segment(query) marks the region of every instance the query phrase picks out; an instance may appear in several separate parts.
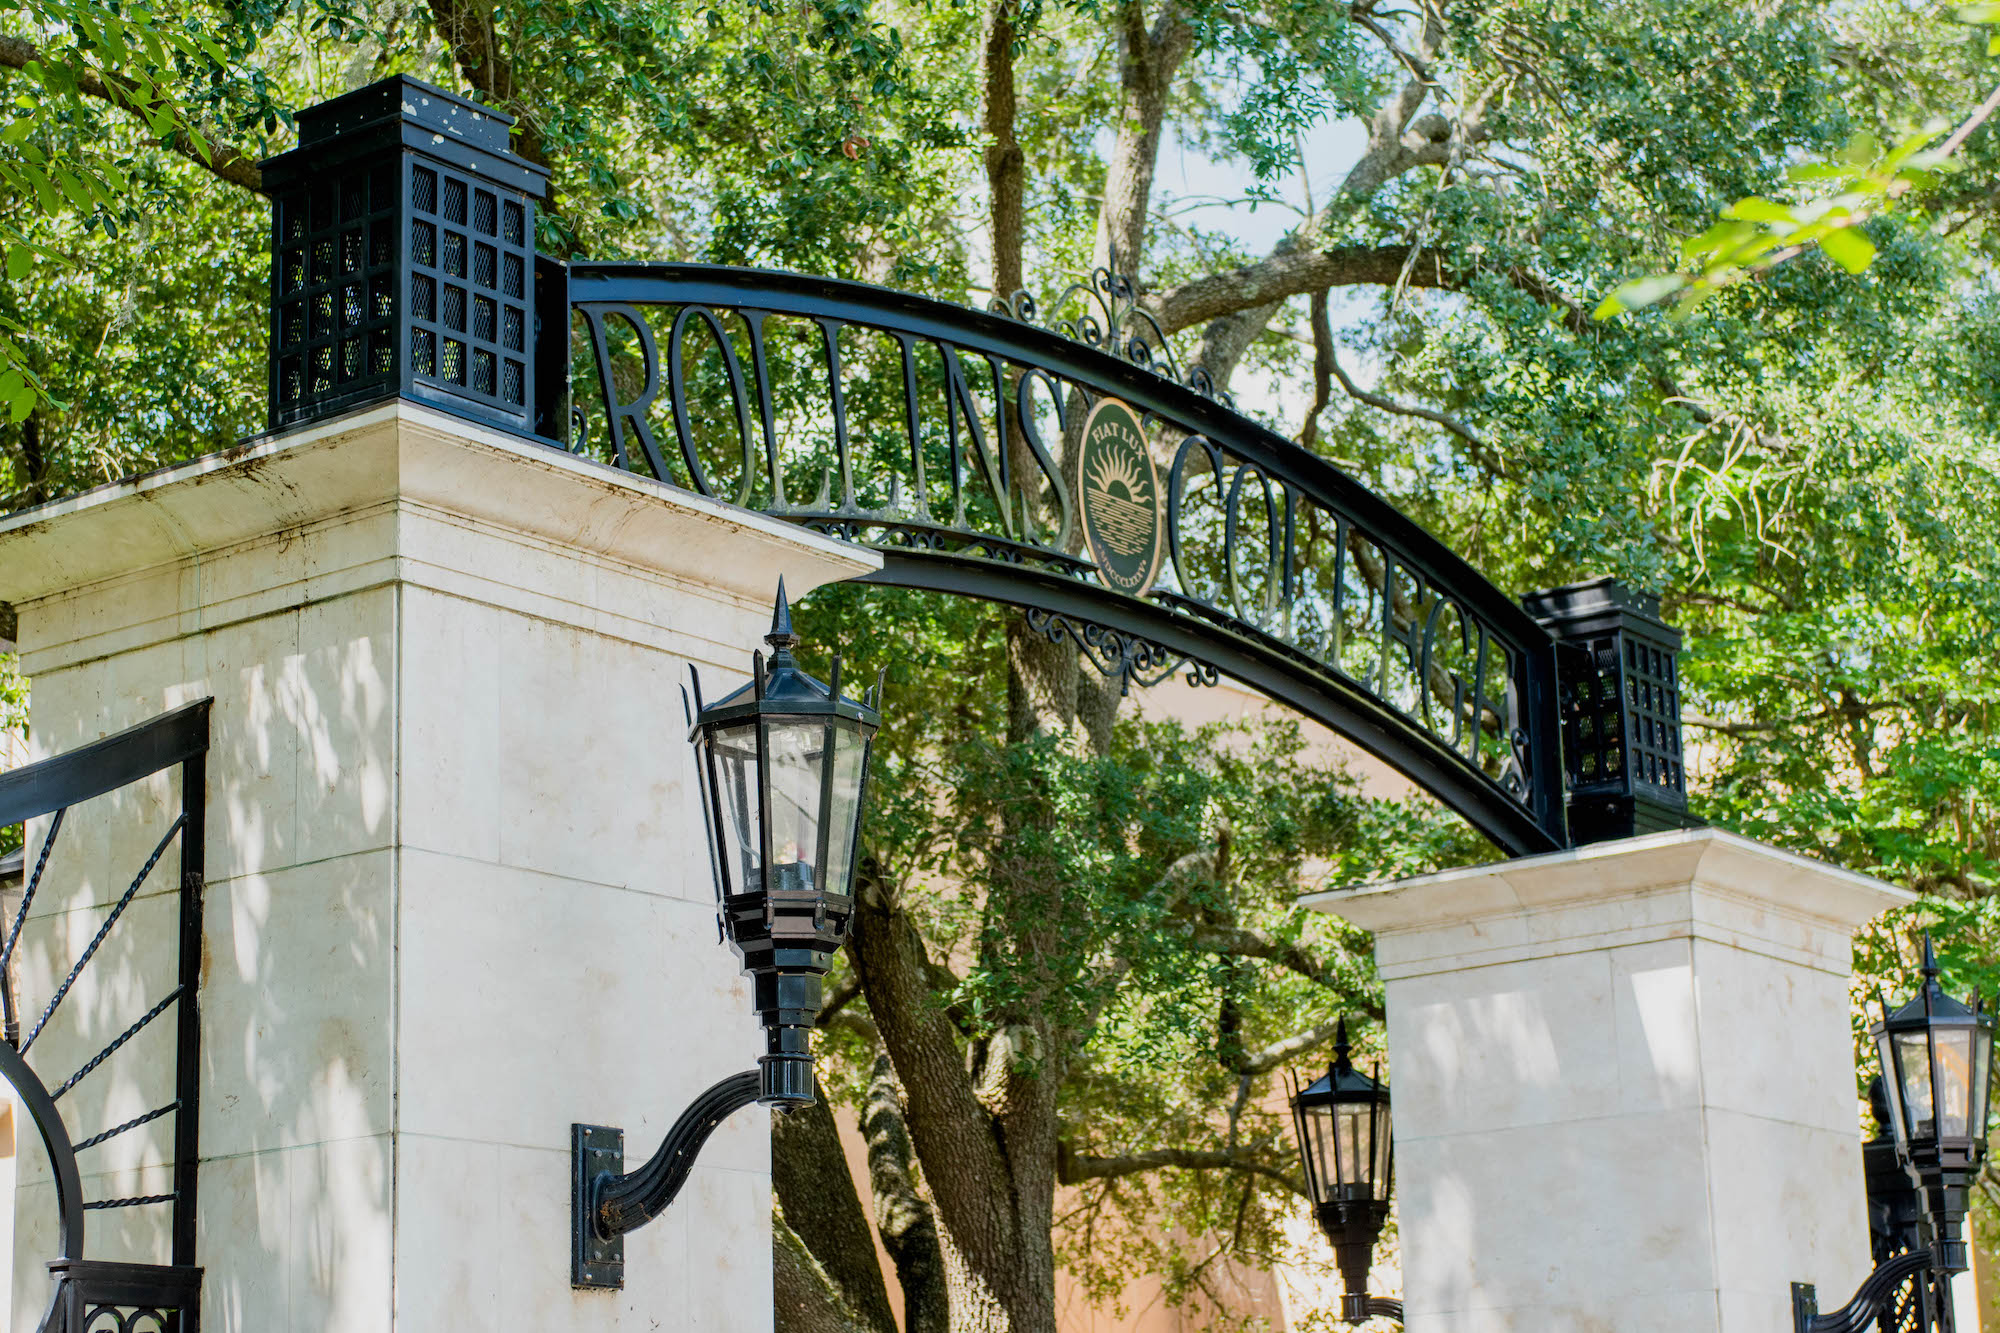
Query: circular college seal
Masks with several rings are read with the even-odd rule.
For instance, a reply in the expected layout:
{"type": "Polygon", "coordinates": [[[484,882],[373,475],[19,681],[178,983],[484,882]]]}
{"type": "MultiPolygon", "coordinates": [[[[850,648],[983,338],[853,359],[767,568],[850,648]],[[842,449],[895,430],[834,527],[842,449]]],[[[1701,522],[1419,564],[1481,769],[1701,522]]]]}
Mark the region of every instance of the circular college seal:
{"type": "Polygon", "coordinates": [[[1158,476],[1137,414],[1123,402],[1108,398],[1100,401],[1085,423],[1079,457],[1079,509],[1084,536],[1106,584],[1119,592],[1142,597],[1151,589],[1163,558],[1164,537],[1158,476]]]}

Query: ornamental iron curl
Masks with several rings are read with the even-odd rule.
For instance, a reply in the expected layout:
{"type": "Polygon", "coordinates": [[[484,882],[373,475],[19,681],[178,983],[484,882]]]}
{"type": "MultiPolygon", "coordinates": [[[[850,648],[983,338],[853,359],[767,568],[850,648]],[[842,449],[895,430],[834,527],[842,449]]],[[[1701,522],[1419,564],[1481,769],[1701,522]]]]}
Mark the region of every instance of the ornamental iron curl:
{"type": "Polygon", "coordinates": [[[1553,638],[1524,609],[1423,529],[1338,468],[1242,414],[1181,366],[1129,280],[1107,268],[1057,298],[1055,329],[1037,325],[1034,299],[1018,295],[996,313],[845,281],[762,270],[671,264],[576,264],[563,275],[597,401],[577,395],[589,428],[571,436],[571,449],[879,551],[885,564],[869,581],[973,596],[1033,609],[1037,632],[1067,638],[1124,686],[1161,679],[1184,662],[1204,682],[1226,674],[1322,722],[1412,777],[1512,854],[1567,846],[1553,638]],[[1076,462],[1082,424],[1108,398],[1132,410],[1159,476],[1163,561],[1143,597],[1112,589],[1082,537],[1076,462]]]}
{"type": "Polygon", "coordinates": [[[1043,325],[1071,339],[1182,384],[1227,406],[1234,407],[1234,397],[1218,387],[1207,369],[1197,364],[1184,370],[1170,338],[1158,320],[1142,303],[1136,282],[1118,268],[1116,250],[1111,251],[1108,265],[1093,269],[1087,282],[1069,284],[1050,306],[1051,319],[1043,321],[1034,295],[1019,289],[1006,299],[994,297],[987,309],[1030,325],[1043,325]]]}
{"type": "Polygon", "coordinates": [[[1051,643],[1071,642],[1103,676],[1119,679],[1121,695],[1128,694],[1133,683],[1145,689],[1169,678],[1184,665],[1188,668],[1185,680],[1191,686],[1215,686],[1219,680],[1215,668],[1193,661],[1145,638],[1088,622],[1078,622],[1068,617],[1029,606],[1023,615],[1031,631],[1044,635],[1051,643]]]}

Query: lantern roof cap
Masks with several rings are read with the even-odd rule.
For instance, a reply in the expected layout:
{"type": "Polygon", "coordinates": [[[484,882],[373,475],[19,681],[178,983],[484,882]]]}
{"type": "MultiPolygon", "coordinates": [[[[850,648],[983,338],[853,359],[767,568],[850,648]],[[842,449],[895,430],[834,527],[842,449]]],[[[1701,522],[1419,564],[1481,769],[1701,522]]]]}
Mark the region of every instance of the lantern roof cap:
{"type": "Polygon", "coordinates": [[[1883,1004],[1883,1016],[1873,1027],[1875,1033],[1919,1029],[1941,1021],[1951,1025],[1993,1026],[1994,1018],[1977,1002],[1969,1006],[1944,990],[1939,981],[1939,971],[1931,935],[1926,931],[1923,940],[1921,982],[1916,993],[1909,1000],[1892,1012],[1883,1004]]]}
{"type": "Polygon", "coordinates": [[[1360,1102],[1387,1101],[1389,1094],[1388,1085],[1355,1068],[1350,1059],[1351,1044],[1348,1039],[1344,1016],[1338,1023],[1335,1046],[1335,1057],[1326,1074],[1298,1092],[1295,1103],[1306,1107],[1360,1102]]]}
{"type": "Polygon", "coordinates": [[[798,667],[792,652],[800,641],[793,627],[782,576],[778,583],[771,628],[764,640],[771,650],[768,659],[761,652],[754,655],[752,680],[719,700],[704,705],[697,702],[696,728],[724,725],[763,715],[828,715],[846,718],[868,733],[879,727],[880,682],[860,700],[840,695],[841,662],[837,654],[833,659],[831,684],[823,682],[798,667]]]}

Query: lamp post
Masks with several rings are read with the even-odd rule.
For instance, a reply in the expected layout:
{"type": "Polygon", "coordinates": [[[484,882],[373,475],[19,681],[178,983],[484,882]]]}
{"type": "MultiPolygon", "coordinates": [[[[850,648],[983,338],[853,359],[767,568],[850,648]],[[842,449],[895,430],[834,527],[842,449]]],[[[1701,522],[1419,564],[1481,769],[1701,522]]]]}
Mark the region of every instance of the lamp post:
{"type": "Polygon", "coordinates": [[[1942,991],[1931,938],[1925,935],[1921,982],[1917,994],[1893,1013],[1885,1006],[1870,1031],[1881,1061],[1886,1113],[1898,1163],[1919,1197],[1917,1247],[1881,1261],[1844,1308],[1824,1315],[1817,1313],[1814,1289],[1808,1284],[1793,1284],[1796,1333],[1856,1333],[1877,1319],[1906,1280],[1927,1284],[1923,1324],[1951,1328],[1950,1279],[1969,1266],[1963,1229],[1968,1187],[1985,1159],[1995,1019],[1976,997],[1970,1007],[1942,991]]]}
{"type": "Polygon", "coordinates": [[[757,1068],[723,1079],[698,1097],[673,1126],[652,1158],[632,1172],[623,1171],[622,1130],[582,1124],[572,1126],[572,1284],[579,1287],[619,1288],[623,1281],[623,1235],[654,1219],[672,1203],[711,1132],[729,1115],[753,1102],[784,1109],[812,1102],[815,1092],[810,1039],[822,999],[822,979],[846,935],[853,911],[852,886],[872,738],[879,725],[880,682],[864,701],[840,695],[840,659],[833,659],[830,684],[801,671],[791,653],[797,644],[781,579],[768,643],[772,655],[754,654],[752,681],[713,703],[703,704],[697,672],[689,720],[718,905],[718,931],[742,962],[767,1042],[757,1068]]]}
{"type": "Polygon", "coordinates": [[[1355,1324],[1377,1315],[1402,1320],[1402,1301],[1368,1296],[1367,1283],[1373,1247],[1387,1218],[1393,1167],[1389,1086],[1353,1067],[1344,1017],[1337,1030],[1334,1061],[1324,1076],[1294,1093],[1291,1103],[1303,1171],[1319,1224],[1333,1246],[1343,1285],[1341,1320],[1355,1324]]]}

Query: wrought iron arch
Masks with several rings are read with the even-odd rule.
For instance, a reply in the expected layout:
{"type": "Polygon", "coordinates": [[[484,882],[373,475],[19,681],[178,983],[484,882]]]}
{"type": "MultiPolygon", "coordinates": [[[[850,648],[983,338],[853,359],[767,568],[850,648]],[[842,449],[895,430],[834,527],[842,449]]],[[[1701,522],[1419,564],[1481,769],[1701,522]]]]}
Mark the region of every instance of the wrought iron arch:
{"type": "Polygon", "coordinates": [[[264,165],[273,197],[270,422],[278,430],[395,397],[417,401],[875,548],[885,561],[875,581],[958,592],[1027,607],[1042,632],[1064,637],[1127,682],[1187,666],[1199,682],[1225,671],[1328,725],[1422,784],[1511,854],[1686,822],[1673,634],[1649,599],[1597,584],[1537,594],[1526,610],[1419,525],[1331,463],[1238,412],[1198,367],[1186,371],[1126,277],[1101,269],[1042,309],[1023,292],[984,311],[864,284],[765,270],[670,264],[563,264],[531,249],[548,174],[508,148],[506,115],[401,75],[300,112],[302,147],[264,165]],[[1081,477],[1088,422],[1107,411],[1107,437],[1132,449],[1081,477]]]}
{"type": "Polygon", "coordinates": [[[972,596],[1023,607],[1041,632],[1072,639],[1103,671],[1146,682],[1185,666],[1198,684],[1224,673],[1321,722],[1416,781],[1513,855],[1567,846],[1557,638],[1425,529],[1334,465],[1242,414],[1197,371],[1187,375],[1123,278],[1103,270],[1057,299],[1049,328],[1025,294],[985,311],[854,282],[764,270],[673,264],[543,264],[539,278],[546,325],[566,306],[578,317],[596,395],[579,391],[569,448],[876,549],[885,563],[868,581],[972,596]],[[1083,417],[1106,400],[1126,404],[1143,423],[1157,473],[1165,561],[1157,583],[1137,596],[1114,590],[1081,534],[1073,456],[1083,417]]]}

